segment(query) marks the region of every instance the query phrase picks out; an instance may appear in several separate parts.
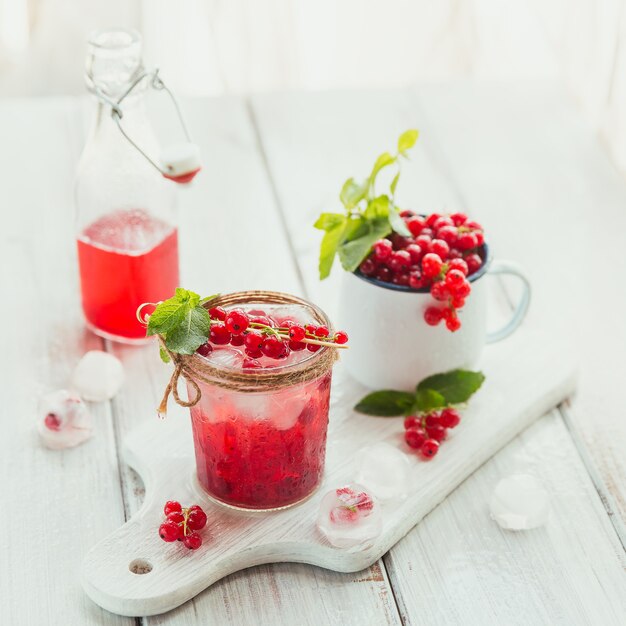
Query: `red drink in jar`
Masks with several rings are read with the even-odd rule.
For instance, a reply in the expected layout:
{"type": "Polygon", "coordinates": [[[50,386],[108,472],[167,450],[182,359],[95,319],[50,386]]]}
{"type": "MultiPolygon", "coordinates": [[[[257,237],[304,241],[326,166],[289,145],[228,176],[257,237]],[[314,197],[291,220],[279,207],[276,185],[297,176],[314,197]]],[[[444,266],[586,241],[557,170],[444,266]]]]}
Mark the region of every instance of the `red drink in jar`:
{"type": "Polygon", "coordinates": [[[88,325],[98,334],[117,340],[144,341],[146,328],[140,324],[135,315],[138,306],[145,302],[157,302],[167,298],[175,289],[179,282],[177,229],[141,209],[115,211],[101,217],[86,227],[79,235],[77,241],[83,309],[88,325]]]}
{"type": "MultiPolygon", "coordinates": [[[[219,502],[239,508],[269,510],[287,507],[306,499],[320,483],[324,466],[331,379],[331,367],[320,371],[318,366],[327,348],[314,353],[307,350],[294,351],[283,362],[263,357],[256,360],[255,368],[249,368],[244,349],[230,345],[215,347],[205,360],[228,379],[229,373],[248,376],[252,379],[260,373],[274,373],[290,377],[291,384],[283,382],[274,388],[246,391],[204,381],[196,381],[201,391],[201,399],[191,410],[198,480],[208,493],[219,502]]],[[[247,306],[240,301],[235,306],[267,317],[279,328],[288,319],[301,323],[315,322],[312,311],[316,312],[318,324],[329,322],[318,309],[307,310],[306,306],[264,305],[261,311],[258,305],[247,306]]],[[[190,398],[196,393],[189,385],[190,398]]]]}

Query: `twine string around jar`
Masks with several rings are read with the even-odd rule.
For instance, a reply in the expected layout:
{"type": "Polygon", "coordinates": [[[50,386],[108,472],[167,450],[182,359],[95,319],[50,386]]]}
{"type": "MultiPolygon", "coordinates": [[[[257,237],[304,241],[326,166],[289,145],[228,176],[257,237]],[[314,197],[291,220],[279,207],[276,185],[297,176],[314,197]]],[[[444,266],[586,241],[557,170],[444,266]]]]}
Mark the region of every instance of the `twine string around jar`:
{"type": "MultiPolygon", "coordinates": [[[[168,349],[163,336],[158,335],[159,343],[174,365],[174,370],[166,387],[158,412],[162,418],[166,415],[168,398],[171,394],[178,405],[185,407],[192,407],[198,403],[202,395],[199,382],[242,393],[266,392],[297,385],[319,378],[329,371],[337,360],[337,350],[331,347],[324,347],[302,362],[291,365],[281,366],[279,360],[274,368],[248,370],[218,366],[198,354],[186,355],[175,353],[168,349]],[[185,400],[179,396],[178,386],[181,375],[187,380],[194,392],[194,396],[185,400]]],[[[218,296],[202,305],[207,309],[218,306],[227,307],[252,304],[293,305],[301,306],[312,313],[316,322],[329,326],[329,320],[321,309],[303,299],[284,293],[268,291],[248,291],[218,296]]]]}

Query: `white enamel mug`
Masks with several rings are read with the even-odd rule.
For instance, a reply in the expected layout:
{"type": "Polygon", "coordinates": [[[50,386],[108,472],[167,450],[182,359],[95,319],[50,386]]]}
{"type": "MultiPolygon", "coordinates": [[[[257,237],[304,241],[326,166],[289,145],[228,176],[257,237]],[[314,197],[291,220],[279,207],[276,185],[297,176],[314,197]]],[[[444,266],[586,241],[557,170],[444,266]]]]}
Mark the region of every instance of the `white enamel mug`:
{"type": "Polygon", "coordinates": [[[531,289],[529,281],[521,269],[512,262],[500,260],[491,261],[488,248],[485,244],[485,264],[469,278],[472,288],[464,307],[457,312],[462,325],[455,333],[448,331],[443,322],[433,328],[424,321],[424,311],[430,306],[437,304],[427,289],[415,290],[350,273],[345,273],[340,299],[340,327],[346,330],[350,338],[350,348],[342,354],[342,360],[352,377],[364,385],[376,389],[412,390],[419,381],[430,375],[461,367],[470,368],[477,364],[485,344],[502,340],[514,332],[522,322],[529,306],[531,289]],[[487,285],[484,277],[488,274],[512,274],[522,280],[523,292],[519,302],[509,321],[495,332],[487,332],[487,285]]]}

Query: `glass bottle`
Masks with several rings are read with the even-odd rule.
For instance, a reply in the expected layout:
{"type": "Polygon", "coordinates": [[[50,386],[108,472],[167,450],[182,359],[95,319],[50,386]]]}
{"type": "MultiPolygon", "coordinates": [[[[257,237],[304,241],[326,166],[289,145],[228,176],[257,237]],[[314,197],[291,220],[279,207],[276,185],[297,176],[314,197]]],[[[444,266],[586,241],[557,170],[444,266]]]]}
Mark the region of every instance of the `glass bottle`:
{"type": "MultiPolygon", "coordinates": [[[[79,162],[75,188],[77,240],[83,311],[88,327],[100,336],[125,343],[141,343],[145,341],[145,329],[136,318],[136,309],[142,302],[157,302],[171,297],[179,283],[177,226],[176,219],[176,183],[166,179],[123,135],[112,115],[112,106],[106,100],[117,101],[143,72],[141,37],[137,32],[125,30],[107,30],[94,33],[89,40],[86,67],[86,82],[90,91],[98,94],[93,126],[79,162]]],[[[148,84],[145,79],[123,100],[121,124],[129,137],[147,153],[158,154],[158,144],[145,110],[145,92],[148,84]]]]}

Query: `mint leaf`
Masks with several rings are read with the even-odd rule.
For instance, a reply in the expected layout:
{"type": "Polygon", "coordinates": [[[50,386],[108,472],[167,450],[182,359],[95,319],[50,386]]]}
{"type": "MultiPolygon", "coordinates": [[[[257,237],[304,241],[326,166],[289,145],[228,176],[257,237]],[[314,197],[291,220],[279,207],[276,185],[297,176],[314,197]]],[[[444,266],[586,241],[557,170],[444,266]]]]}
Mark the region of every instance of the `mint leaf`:
{"type": "Polygon", "coordinates": [[[217,293],[210,296],[205,297],[200,300],[199,305],[203,305],[218,297],[221,294],[217,293]]]}
{"type": "Polygon", "coordinates": [[[147,335],[166,334],[182,322],[188,312],[199,304],[200,298],[198,294],[181,288],[177,288],[173,297],[159,304],[148,320],[147,335]]]}
{"type": "Polygon", "coordinates": [[[411,129],[406,131],[400,135],[397,146],[398,148],[398,152],[404,156],[406,151],[414,146],[417,140],[419,132],[415,129],[411,129]]]}
{"type": "Polygon", "coordinates": [[[185,317],[181,323],[173,328],[166,334],[165,341],[166,347],[172,352],[189,355],[194,353],[198,347],[207,341],[210,329],[210,318],[206,309],[201,306],[197,306],[192,309],[187,311],[185,317]]]}
{"type": "Polygon", "coordinates": [[[444,397],[446,404],[458,404],[466,402],[481,386],[486,377],[481,372],[477,372],[466,370],[459,369],[431,376],[421,381],[417,386],[418,395],[421,391],[434,391],[444,397]]]}
{"type": "Polygon", "coordinates": [[[411,236],[411,233],[407,227],[403,219],[400,215],[396,207],[392,207],[389,213],[388,219],[391,226],[395,232],[405,237],[411,236]]]}
{"type": "Polygon", "coordinates": [[[374,165],[369,178],[369,185],[373,187],[373,185],[378,173],[385,167],[395,162],[396,158],[389,153],[385,152],[378,157],[374,165]]]}
{"type": "Polygon", "coordinates": [[[337,250],[344,236],[346,226],[347,218],[342,216],[343,221],[331,229],[326,232],[322,240],[320,249],[319,266],[319,271],[320,281],[329,276],[332,268],[337,250]]]}
{"type": "Polygon", "coordinates": [[[391,183],[390,188],[392,196],[396,196],[395,195],[396,188],[399,180],[400,175],[400,171],[398,171],[391,183]]]}
{"type": "Polygon", "coordinates": [[[441,408],[446,406],[446,399],[442,394],[432,389],[418,389],[415,395],[413,409],[417,412],[429,412],[434,409],[441,408]]]}
{"type": "Polygon", "coordinates": [[[159,348],[159,352],[161,360],[165,363],[169,363],[171,360],[166,350],[161,346],[159,348]]]}
{"type": "Polygon", "coordinates": [[[344,184],[340,194],[340,200],[347,210],[351,210],[356,207],[361,200],[365,197],[369,184],[369,180],[364,181],[362,184],[357,183],[353,178],[349,178],[344,184]]]}
{"type": "Polygon", "coordinates": [[[313,226],[317,229],[325,231],[329,231],[335,228],[337,225],[345,223],[347,218],[344,214],[334,213],[322,213],[313,226]]]}
{"type": "Polygon", "coordinates": [[[382,390],[370,394],[361,399],[355,406],[354,410],[370,415],[389,417],[410,414],[414,403],[415,397],[412,393],[390,390],[382,390]]]}
{"type": "Polygon", "coordinates": [[[379,218],[374,220],[366,222],[368,231],[364,235],[346,243],[339,247],[339,255],[342,266],[346,271],[353,272],[369,252],[375,242],[379,239],[388,235],[391,231],[388,219],[383,218],[379,218]]]}

